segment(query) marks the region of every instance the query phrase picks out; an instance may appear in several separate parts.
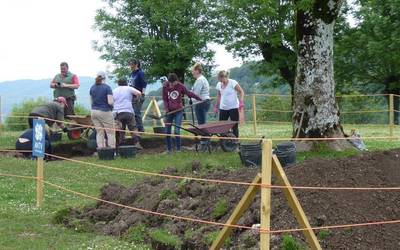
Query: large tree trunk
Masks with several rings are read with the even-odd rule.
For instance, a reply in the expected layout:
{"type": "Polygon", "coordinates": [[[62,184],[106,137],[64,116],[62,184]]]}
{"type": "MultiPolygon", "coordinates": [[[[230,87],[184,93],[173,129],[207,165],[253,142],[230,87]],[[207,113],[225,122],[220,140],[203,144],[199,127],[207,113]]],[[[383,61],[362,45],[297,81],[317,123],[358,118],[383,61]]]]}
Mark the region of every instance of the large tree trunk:
{"type": "MultiPolygon", "coordinates": [[[[294,95],[293,136],[301,138],[315,138],[338,137],[344,137],[343,129],[340,124],[339,111],[335,98],[335,86],[333,64],[333,34],[335,21],[341,6],[341,0],[316,0],[312,9],[308,11],[298,10],[296,23],[297,33],[298,55],[297,70],[294,91],[294,95]]],[[[338,140],[334,141],[326,141],[330,147],[336,150],[341,150],[349,147],[349,143],[345,140],[338,140]]],[[[315,145],[315,143],[303,143],[309,147],[315,145]]]]}

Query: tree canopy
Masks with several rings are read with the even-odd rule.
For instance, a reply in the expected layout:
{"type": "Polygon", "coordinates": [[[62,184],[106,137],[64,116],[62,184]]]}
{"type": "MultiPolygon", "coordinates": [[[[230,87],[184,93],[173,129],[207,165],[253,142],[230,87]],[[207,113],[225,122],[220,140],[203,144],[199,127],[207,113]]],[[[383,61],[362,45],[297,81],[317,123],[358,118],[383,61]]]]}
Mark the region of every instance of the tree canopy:
{"type": "Polygon", "coordinates": [[[128,73],[128,63],[130,59],[136,58],[142,61],[142,67],[146,70],[147,77],[154,78],[159,77],[174,71],[183,80],[186,70],[196,59],[208,63],[212,60],[213,52],[206,47],[212,36],[208,29],[211,24],[206,14],[207,8],[205,1],[197,0],[104,0],[109,6],[105,9],[98,9],[95,21],[95,28],[103,33],[103,40],[95,42],[95,48],[102,53],[102,58],[113,63],[117,66],[116,75],[123,75],[128,73]]]}

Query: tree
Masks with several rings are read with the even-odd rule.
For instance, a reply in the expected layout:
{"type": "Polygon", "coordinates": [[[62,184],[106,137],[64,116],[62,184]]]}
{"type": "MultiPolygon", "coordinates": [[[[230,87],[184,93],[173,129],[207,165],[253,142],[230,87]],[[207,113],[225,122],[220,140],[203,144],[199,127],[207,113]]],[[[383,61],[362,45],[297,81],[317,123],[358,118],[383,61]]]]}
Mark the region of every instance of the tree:
{"type": "Polygon", "coordinates": [[[216,33],[219,34],[217,42],[226,45],[227,50],[233,52],[244,59],[250,59],[255,56],[261,56],[264,60],[259,64],[260,73],[275,74],[280,75],[279,84],[283,80],[292,87],[294,85],[296,61],[294,26],[294,8],[292,1],[284,0],[224,0],[219,1],[215,10],[218,13],[215,27],[217,28],[216,33]]]}
{"type": "MultiPolygon", "coordinates": [[[[333,66],[333,40],[335,20],[337,19],[342,4],[342,0],[316,0],[314,1],[297,1],[296,28],[296,37],[298,52],[297,67],[297,71],[294,89],[294,104],[293,109],[294,129],[293,134],[302,138],[306,138],[343,137],[343,130],[340,124],[339,115],[339,110],[335,98],[335,86],[333,66]]],[[[334,148],[340,150],[347,146],[347,142],[343,141],[338,141],[329,144],[334,148]]]]}
{"type": "MultiPolygon", "coordinates": [[[[384,93],[389,94],[400,94],[400,88],[400,1],[396,0],[384,0],[380,1],[372,0],[362,0],[358,1],[359,7],[354,13],[357,20],[357,25],[352,28],[348,28],[341,37],[337,40],[336,52],[338,56],[335,61],[338,79],[345,84],[358,87],[361,90],[369,89],[375,85],[381,86],[380,90],[384,93]]],[[[400,99],[395,97],[395,109],[400,110],[400,99]]],[[[395,112],[397,122],[399,122],[399,113],[395,112]]]]}
{"type": "Polygon", "coordinates": [[[133,58],[139,58],[148,77],[159,77],[174,71],[183,82],[185,73],[189,66],[196,60],[200,60],[207,64],[211,62],[214,53],[206,47],[212,35],[207,29],[210,23],[206,16],[206,5],[204,1],[196,0],[103,0],[108,3],[108,9],[98,9],[95,20],[95,28],[103,33],[103,42],[95,42],[95,48],[102,53],[102,58],[112,62],[117,66],[116,75],[124,75],[128,73],[128,61],[133,58]]]}

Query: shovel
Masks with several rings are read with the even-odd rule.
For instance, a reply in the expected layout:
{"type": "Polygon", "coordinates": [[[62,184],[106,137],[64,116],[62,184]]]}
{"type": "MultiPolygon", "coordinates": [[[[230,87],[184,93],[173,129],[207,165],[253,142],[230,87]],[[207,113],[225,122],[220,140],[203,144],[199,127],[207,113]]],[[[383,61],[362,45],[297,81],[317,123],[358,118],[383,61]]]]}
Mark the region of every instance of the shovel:
{"type": "Polygon", "coordinates": [[[153,114],[148,114],[147,116],[153,119],[160,120],[166,117],[167,116],[181,111],[194,106],[202,103],[208,100],[204,100],[202,101],[201,101],[197,103],[185,106],[176,110],[172,111],[160,116],[152,115],[153,114]]]}

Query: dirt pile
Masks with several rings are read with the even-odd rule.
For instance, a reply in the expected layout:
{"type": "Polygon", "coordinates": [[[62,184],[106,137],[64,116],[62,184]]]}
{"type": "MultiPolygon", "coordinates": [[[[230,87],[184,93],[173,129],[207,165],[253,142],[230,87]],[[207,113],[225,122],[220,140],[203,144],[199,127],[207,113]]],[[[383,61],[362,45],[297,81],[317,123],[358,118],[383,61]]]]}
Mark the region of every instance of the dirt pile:
{"type": "MultiPolygon", "coordinates": [[[[100,190],[102,199],[157,212],[221,222],[225,222],[245,191],[245,186],[221,185],[183,180],[179,181],[159,178],[149,178],[130,187],[126,187],[116,184],[107,184],[100,190]]],[[[81,210],[70,209],[59,215],[57,221],[75,229],[90,230],[104,234],[118,236],[130,240],[149,243],[155,249],[207,249],[215,237],[220,228],[144,214],[98,201],[94,207],[88,207],[81,210]]],[[[287,169],[287,175],[293,186],[320,186],[379,187],[400,186],[400,150],[384,152],[368,153],[358,156],[343,159],[329,160],[315,159],[287,169]]],[[[318,226],[359,223],[377,221],[400,219],[400,191],[337,191],[295,190],[312,226],[318,226]]],[[[400,249],[400,225],[375,226],[332,230],[316,232],[324,249],[400,249]]],[[[274,189],[272,196],[272,230],[299,228],[281,191],[274,189]]],[[[204,169],[197,176],[214,179],[237,180],[250,182],[259,170],[243,169],[231,172],[222,168],[207,173],[204,169]]],[[[259,237],[253,230],[235,230],[227,244],[231,249],[257,249],[259,237]]],[[[238,224],[249,226],[259,223],[259,195],[254,202],[238,224]]],[[[273,235],[271,239],[274,250],[280,248],[282,235],[273,235]]],[[[305,246],[304,239],[300,233],[292,233],[296,240],[305,246]]],[[[180,175],[174,168],[165,169],[166,173],[180,175]]],[[[193,169],[202,169],[201,163],[193,162],[193,169]]]]}

